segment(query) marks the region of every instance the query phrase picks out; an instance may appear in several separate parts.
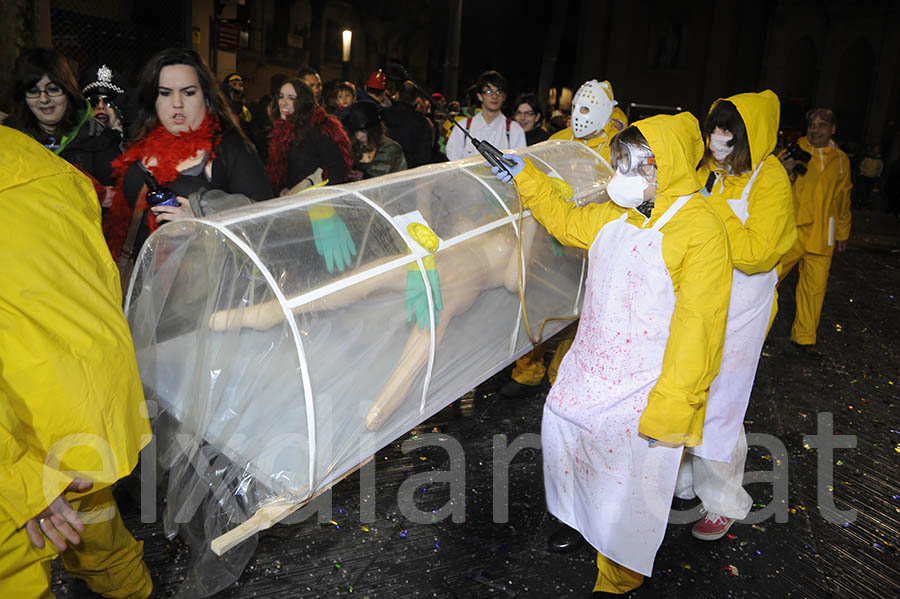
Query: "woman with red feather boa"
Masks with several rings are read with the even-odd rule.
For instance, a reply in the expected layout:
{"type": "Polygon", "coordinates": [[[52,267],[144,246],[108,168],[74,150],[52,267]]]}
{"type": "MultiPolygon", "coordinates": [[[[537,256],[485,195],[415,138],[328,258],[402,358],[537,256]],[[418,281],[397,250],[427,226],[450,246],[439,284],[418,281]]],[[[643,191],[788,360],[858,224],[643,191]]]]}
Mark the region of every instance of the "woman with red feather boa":
{"type": "MultiPolygon", "coordinates": [[[[324,182],[338,184],[346,182],[349,169],[353,163],[350,141],[340,122],[318,105],[311,87],[301,80],[289,80],[280,87],[276,102],[278,117],[269,136],[267,172],[274,190],[280,190],[280,195],[287,195],[324,182]]],[[[342,271],[350,265],[351,256],[356,255],[356,246],[346,225],[330,204],[320,204],[310,207],[308,211],[318,253],[322,256],[329,272],[342,271]]]]}
{"type": "Polygon", "coordinates": [[[316,103],[314,92],[305,82],[290,79],[281,86],[276,100],[278,117],[269,136],[268,162],[266,170],[275,191],[300,191],[294,187],[302,188],[318,182],[318,177],[312,177],[317,169],[321,169],[321,179],[333,184],[346,183],[348,170],[353,163],[350,141],[340,122],[316,103]]]}
{"type": "Polygon", "coordinates": [[[254,148],[240,129],[233,124],[230,110],[209,67],[195,51],[186,49],[167,49],[154,56],[142,70],[136,90],[137,116],[131,130],[132,143],[113,164],[113,172],[118,182],[117,191],[126,201],[113,204],[126,207],[110,218],[110,248],[117,259],[122,249],[126,260],[161,223],[202,216],[272,198],[273,194],[263,166],[254,148]],[[148,183],[154,181],[175,193],[177,205],[147,206],[148,183]]]}

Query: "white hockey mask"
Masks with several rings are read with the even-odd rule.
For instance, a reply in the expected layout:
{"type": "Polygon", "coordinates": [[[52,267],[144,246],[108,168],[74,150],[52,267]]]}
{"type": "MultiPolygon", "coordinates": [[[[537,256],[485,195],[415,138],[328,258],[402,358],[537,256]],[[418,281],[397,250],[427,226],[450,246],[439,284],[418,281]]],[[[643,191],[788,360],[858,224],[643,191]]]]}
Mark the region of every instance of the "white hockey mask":
{"type": "Polygon", "coordinates": [[[612,91],[608,83],[591,80],[584,83],[577,91],[573,99],[572,116],[571,120],[574,137],[583,138],[601,130],[608,124],[613,108],[617,103],[612,97],[612,91]]]}

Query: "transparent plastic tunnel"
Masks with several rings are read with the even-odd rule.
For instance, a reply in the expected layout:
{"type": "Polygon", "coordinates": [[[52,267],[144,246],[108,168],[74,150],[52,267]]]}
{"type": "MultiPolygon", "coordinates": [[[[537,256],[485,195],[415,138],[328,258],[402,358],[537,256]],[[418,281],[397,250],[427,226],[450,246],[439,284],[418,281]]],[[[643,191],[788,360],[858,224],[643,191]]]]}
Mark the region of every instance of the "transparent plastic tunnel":
{"type": "MultiPolygon", "coordinates": [[[[246,521],[263,506],[301,504],[357,468],[365,460],[533,348],[526,330],[525,313],[535,336],[544,318],[578,316],[582,298],[585,252],[561,247],[525,212],[522,222],[516,188],[498,181],[479,157],[410,170],[338,187],[322,187],[202,219],[166,224],[150,237],[142,249],[126,293],[125,307],[154,424],[157,461],[169,478],[165,516],[166,533],[182,535],[200,554],[186,584],[187,596],[209,595],[238,577],[255,546],[248,541],[220,558],[206,552],[212,540],[246,521]],[[335,239],[345,241],[340,251],[329,253],[335,239]],[[523,277],[525,311],[520,300],[519,276],[523,277]]],[[[571,187],[572,200],[603,200],[611,169],[598,154],[576,142],[548,142],[518,150],[540,169],[571,187]]],[[[569,322],[552,319],[543,329],[545,340],[569,322]]]]}

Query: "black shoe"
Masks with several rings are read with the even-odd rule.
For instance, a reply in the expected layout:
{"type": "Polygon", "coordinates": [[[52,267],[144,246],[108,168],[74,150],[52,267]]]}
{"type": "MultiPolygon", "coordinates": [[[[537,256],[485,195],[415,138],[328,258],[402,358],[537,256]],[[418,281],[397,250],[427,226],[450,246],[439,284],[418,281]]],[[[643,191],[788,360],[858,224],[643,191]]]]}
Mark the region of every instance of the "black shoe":
{"type": "Polygon", "coordinates": [[[564,524],[551,535],[548,540],[548,549],[553,552],[558,553],[568,553],[578,548],[583,542],[583,537],[578,531],[564,524]]]}
{"type": "Polygon", "coordinates": [[[815,358],[822,358],[823,354],[818,350],[815,344],[801,344],[791,341],[791,342],[796,349],[806,355],[815,358]]]}
{"type": "Polygon", "coordinates": [[[524,395],[538,386],[526,385],[513,380],[511,380],[499,389],[499,395],[505,399],[515,399],[524,395]]]}

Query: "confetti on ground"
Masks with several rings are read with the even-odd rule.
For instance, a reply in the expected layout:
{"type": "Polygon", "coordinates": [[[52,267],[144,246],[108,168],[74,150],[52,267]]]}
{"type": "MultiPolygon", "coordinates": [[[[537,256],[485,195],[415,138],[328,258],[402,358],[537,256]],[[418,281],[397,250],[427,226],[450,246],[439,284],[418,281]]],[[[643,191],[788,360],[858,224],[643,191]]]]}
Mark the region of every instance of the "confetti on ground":
{"type": "Polygon", "coordinates": [[[720,570],[727,572],[730,576],[734,577],[739,576],[739,571],[737,567],[733,565],[729,564],[730,565],[723,566],[720,570]]]}

